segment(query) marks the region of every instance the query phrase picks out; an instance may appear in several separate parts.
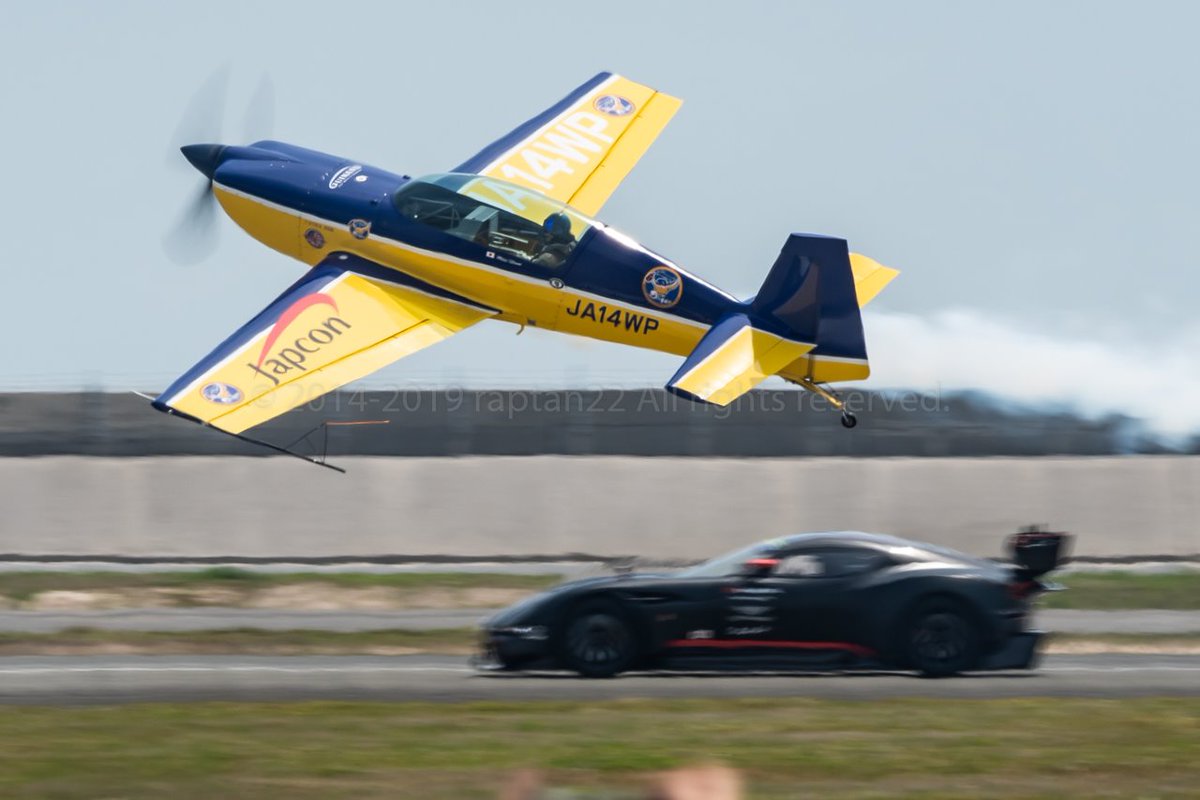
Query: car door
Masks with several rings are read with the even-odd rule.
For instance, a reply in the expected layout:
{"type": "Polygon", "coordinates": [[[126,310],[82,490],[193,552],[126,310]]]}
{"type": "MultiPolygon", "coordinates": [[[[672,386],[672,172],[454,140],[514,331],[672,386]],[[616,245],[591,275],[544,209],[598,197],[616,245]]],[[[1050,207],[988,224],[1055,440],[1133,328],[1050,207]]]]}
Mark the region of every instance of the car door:
{"type": "Polygon", "coordinates": [[[638,608],[648,628],[653,646],[681,647],[690,642],[701,642],[717,639],[720,628],[720,610],[722,606],[724,581],[720,578],[704,577],[649,582],[643,586],[622,589],[620,596],[622,600],[638,608]]]}
{"type": "Polygon", "coordinates": [[[757,646],[771,643],[782,637],[779,627],[781,612],[781,603],[786,583],[772,575],[766,574],[761,576],[741,575],[730,577],[722,587],[721,603],[718,611],[720,618],[717,628],[720,638],[733,643],[737,642],[757,646]]]}
{"type": "Polygon", "coordinates": [[[886,562],[885,554],[871,548],[835,547],[819,547],[783,555],[771,578],[780,589],[777,634],[780,640],[814,649],[851,649],[861,643],[863,626],[858,595],[863,577],[886,562]]]}

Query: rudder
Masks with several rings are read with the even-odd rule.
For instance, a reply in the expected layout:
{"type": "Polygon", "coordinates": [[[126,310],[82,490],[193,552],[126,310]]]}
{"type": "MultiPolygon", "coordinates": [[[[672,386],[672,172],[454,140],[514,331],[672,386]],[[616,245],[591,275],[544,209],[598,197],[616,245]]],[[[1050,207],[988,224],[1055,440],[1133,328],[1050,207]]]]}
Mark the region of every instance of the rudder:
{"type": "Polygon", "coordinates": [[[847,241],[839,238],[809,234],[792,234],[786,242],[757,295],[750,302],[751,315],[759,323],[789,338],[817,344],[812,353],[842,359],[866,360],[867,356],[859,304],[847,241]]]}

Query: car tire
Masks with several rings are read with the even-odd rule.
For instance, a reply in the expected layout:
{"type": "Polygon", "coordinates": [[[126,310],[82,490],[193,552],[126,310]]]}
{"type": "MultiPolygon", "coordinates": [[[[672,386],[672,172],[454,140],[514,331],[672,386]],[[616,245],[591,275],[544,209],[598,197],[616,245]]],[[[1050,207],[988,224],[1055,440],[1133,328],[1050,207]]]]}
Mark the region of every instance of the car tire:
{"type": "Polygon", "coordinates": [[[903,649],[908,665],[925,677],[948,677],[969,669],[977,663],[979,651],[979,635],[971,617],[962,604],[949,598],[933,598],[919,604],[909,616],[904,631],[903,649]]]}
{"type": "Polygon", "coordinates": [[[617,605],[606,601],[594,601],[583,604],[572,612],[563,626],[559,644],[560,657],[565,666],[584,677],[593,678],[610,678],[628,669],[637,657],[637,643],[635,631],[617,605]]]}

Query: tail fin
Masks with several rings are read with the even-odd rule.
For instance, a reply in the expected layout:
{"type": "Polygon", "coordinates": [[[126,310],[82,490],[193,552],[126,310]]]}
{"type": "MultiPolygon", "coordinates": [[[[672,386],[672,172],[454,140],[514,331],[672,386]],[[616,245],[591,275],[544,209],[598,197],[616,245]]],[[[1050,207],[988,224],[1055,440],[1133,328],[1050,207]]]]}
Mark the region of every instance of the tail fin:
{"type": "Polygon", "coordinates": [[[795,381],[807,379],[820,382],[866,378],[869,373],[860,309],[899,273],[862,256],[850,254],[845,240],[817,235],[794,234],[789,237],[757,295],[738,311],[721,318],[705,335],[666,386],[669,391],[699,401],[726,405],[774,373],[795,381]]]}
{"type": "Polygon", "coordinates": [[[818,235],[793,234],[787,240],[758,294],[750,303],[751,316],[790,338],[815,344],[815,350],[841,358],[866,359],[866,348],[851,262],[846,240],[818,235]]]}
{"type": "Polygon", "coordinates": [[[845,240],[815,235],[793,234],[786,242],[759,293],[751,302],[752,315],[763,324],[782,326],[773,328],[793,338],[815,343],[815,348],[777,372],[784,378],[793,380],[808,379],[818,382],[829,382],[865,379],[870,373],[860,310],[900,273],[863,255],[849,253],[845,240]]]}

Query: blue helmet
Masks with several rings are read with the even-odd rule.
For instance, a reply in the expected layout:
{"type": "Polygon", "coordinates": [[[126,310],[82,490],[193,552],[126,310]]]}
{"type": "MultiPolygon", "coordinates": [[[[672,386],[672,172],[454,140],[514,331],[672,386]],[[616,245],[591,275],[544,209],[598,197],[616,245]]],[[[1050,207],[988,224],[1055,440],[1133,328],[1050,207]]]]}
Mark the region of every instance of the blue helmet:
{"type": "Polygon", "coordinates": [[[565,238],[571,236],[571,223],[569,217],[563,212],[556,212],[549,215],[545,220],[543,224],[544,231],[551,236],[565,238]]]}

